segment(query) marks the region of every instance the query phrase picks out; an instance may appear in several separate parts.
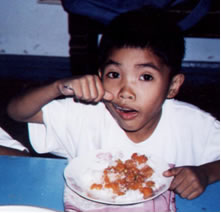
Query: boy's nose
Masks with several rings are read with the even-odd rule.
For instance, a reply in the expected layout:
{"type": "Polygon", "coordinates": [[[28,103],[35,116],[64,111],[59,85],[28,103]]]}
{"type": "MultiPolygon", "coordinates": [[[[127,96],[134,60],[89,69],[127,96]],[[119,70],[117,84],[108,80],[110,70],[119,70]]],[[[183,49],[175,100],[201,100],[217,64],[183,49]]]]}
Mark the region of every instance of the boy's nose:
{"type": "Polygon", "coordinates": [[[119,96],[121,99],[125,99],[134,100],[135,99],[135,95],[131,88],[125,87],[121,89],[119,95],[119,96]]]}

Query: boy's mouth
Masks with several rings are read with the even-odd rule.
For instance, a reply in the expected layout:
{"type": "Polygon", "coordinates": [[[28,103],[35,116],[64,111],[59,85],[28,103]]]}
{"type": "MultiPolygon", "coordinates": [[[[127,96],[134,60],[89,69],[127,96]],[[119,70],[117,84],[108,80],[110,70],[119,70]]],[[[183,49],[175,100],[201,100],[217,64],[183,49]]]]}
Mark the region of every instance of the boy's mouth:
{"type": "Polygon", "coordinates": [[[133,119],[137,116],[138,112],[137,110],[130,108],[126,106],[120,106],[114,103],[113,104],[113,105],[116,111],[120,116],[122,118],[125,120],[129,120],[133,119]]]}

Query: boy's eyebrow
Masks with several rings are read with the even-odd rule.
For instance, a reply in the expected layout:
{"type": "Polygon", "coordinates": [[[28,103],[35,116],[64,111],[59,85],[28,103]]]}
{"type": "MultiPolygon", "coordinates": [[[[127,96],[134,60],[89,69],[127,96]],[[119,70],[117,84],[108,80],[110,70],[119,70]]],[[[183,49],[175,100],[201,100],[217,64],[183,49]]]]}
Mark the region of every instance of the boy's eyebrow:
{"type": "Polygon", "coordinates": [[[159,67],[158,67],[152,63],[144,63],[142,64],[137,64],[136,67],[149,67],[154,69],[155,70],[160,72],[161,71],[159,67]]]}
{"type": "Polygon", "coordinates": [[[105,67],[111,65],[115,65],[120,66],[121,64],[117,62],[110,59],[110,60],[107,61],[104,65],[105,67]]]}
{"type": "MultiPolygon", "coordinates": [[[[155,65],[152,63],[143,63],[139,64],[134,65],[139,68],[143,68],[148,67],[160,72],[161,71],[160,68],[159,68],[155,65]]],[[[106,67],[110,65],[115,65],[120,66],[121,64],[117,62],[110,59],[110,60],[107,61],[104,65],[104,67],[106,67]]]]}

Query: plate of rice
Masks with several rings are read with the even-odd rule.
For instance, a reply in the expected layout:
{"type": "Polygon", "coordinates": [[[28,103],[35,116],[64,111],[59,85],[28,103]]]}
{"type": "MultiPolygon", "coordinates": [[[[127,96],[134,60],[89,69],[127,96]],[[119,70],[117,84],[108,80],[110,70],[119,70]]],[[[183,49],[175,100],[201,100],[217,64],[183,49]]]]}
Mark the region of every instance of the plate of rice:
{"type": "Polygon", "coordinates": [[[139,203],[153,199],[164,192],[168,189],[173,178],[171,177],[165,177],[161,174],[170,168],[167,163],[161,161],[155,156],[145,153],[131,151],[103,150],[98,150],[85,156],[76,157],[72,160],[65,169],[64,176],[68,187],[75,193],[89,200],[105,204],[120,205],[125,205],[139,203]]]}

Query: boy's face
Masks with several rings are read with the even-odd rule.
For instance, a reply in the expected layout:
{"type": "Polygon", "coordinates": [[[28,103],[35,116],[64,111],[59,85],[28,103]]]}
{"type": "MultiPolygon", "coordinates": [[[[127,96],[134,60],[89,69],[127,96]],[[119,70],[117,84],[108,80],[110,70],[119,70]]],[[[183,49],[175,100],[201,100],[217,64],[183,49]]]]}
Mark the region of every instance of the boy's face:
{"type": "Polygon", "coordinates": [[[145,49],[133,48],[124,48],[120,49],[115,49],[111,54],[107,61],[105,68],[102,75],[103,88],[113,94],[114,98],[111,102],[105,102],[106,106],[112,115],[121,127],[134,142],[139,142],[144,140],[149,137],[157,125],[161,115],[161,108],[164,101],[168,94],[169,84],[169,68],[160,62],[159,58],[150,51],[145,49]]]}

